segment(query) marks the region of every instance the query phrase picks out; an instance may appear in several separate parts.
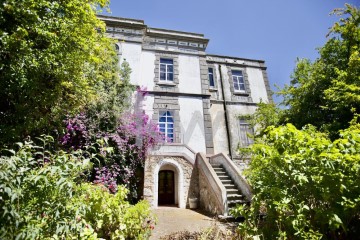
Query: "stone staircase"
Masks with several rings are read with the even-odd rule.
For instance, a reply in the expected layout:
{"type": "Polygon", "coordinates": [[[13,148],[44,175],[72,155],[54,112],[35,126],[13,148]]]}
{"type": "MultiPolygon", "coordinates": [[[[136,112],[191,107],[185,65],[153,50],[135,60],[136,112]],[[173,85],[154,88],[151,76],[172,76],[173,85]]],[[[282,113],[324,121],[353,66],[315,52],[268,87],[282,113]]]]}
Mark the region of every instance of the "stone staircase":
{"type": "Polygon", "coordinates": [[[222,166],[223,165],[215,164],[211,164],[216,174],[226,189],[227,201],[228,211],[227,213],[228,217],[231,217],[229,213],[230,209],[235,207],[238,204],[248,204],[250,203],[241,192],[235,184],[233,180],[232,180],[230,176],[222,166]]]}

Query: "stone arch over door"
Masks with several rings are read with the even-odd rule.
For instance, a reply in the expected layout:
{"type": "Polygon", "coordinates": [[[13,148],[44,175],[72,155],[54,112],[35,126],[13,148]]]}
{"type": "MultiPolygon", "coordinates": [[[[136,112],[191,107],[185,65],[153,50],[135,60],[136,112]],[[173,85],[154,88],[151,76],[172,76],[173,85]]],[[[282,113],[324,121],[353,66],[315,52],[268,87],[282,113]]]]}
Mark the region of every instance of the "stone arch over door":
{"type": "Polygon", "coordinates": [[[183,170],[181,166],[178,162],[171,159],[167,159],[165,158],[158,163],[154,169],[153,175],[154,177],[154,186],[153,184],[154,190],[154,197],[152,205],[156,207],[158,206],[158,198],[159,194],[158,190],[159,178],[159,172],[162,170],[169,170],[174,171],[175,183],[175,204],[180,208],[184,208],[186,207],[186,203],[184,199],[184,190],[183,186],[184,180],[184,175],[183,170]]]}

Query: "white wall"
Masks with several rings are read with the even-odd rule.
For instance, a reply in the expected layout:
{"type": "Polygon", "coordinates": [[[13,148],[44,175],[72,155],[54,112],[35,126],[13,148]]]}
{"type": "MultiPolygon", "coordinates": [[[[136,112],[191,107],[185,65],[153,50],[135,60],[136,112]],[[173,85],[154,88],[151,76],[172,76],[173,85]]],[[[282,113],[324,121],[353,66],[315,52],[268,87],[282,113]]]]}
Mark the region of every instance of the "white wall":
{"type": "Polygon", "coordinates": [[[179,60],[179,91],[185,93],[195,93],[202,94],[201,87],[200,68],[199,57],[195,56],[183,55],[179,55],[178,62],[179,60]]]}
{"type": "Polygon", "coordinates": [[[228,153],[229,153],[228,143],[225,119],[223,104],[212,104],[211,109],[210,107],[210,112],[212,124],[213,137],[214,149],[214,154],[223,152],[228,153]]]}
{"type": "Polygon", "coordinates": [[[204,128],[203,104],[201,98],[187,97],[179,97],[180,113],[181,137],[182,143],[186,144],[196,152],[206,152],[204,128]]]}
{"type": "Polygon", "coordinates": [[[251,96],[254,102],[259,103],[261,98],[263,102],[268,102],[268,98],[266,88],[263,77],[262,70],[257,68],[252,68],[248,67],[246,70],[246,74],[247,72],[251,91],[251,96]]]}
{"type": "Polygon", "coordinates": [[[152,95],[148,95],[144,98],[143,103],[142,109],[146,111],[145,112],[148,116],[149,114],[149,116],[151,120],[154,112],[153,108],[154,100],[154,96],[152,95]]]}
{"type": "Polygon", "coordinates": [[[128,62],[132,71],[130,76],[130,80],[132,84],[139,85],[139,80],[141,69],[140,71],[141,54],[142,48],[140,43],[134,43],[124,42],[120,44],[122,45],[122,51],[121,62],[124,58],[128,62]]]}
{"type": "Polygon", "coordinates": [[[140,86],[146,87],[149,91],[154,89],[154,84],[155,72],[154,74],[155,65],[154,67],[156,57],[154,52],[146,51],[142,51],[141,56],[141,61],[140,74],[138,82],[140,86]]]}

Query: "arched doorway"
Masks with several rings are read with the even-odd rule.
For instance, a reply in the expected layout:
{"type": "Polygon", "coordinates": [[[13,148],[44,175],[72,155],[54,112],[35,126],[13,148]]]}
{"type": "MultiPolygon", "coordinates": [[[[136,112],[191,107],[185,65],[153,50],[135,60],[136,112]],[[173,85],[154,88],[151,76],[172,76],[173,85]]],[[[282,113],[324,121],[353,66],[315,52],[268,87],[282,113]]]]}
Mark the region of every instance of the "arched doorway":
{"type": "Polygon", "coordinates": [[[174,171],[170,170],[161,170],[159,171],[158,192],[158,205],[174,205],[175,203],[175,175],[174,171]]]}
{"type": "Polygon", "coordinates": [[[183,181],[184,177],[183,169],[177,161],[170,159],[165,158],[160,161],[156,166],[153,173],[154,181],[153,190],[154,188],[154,199],[152,200],[152,204],[155,208],[160,205],[174,205],[180,208],[186,208],[186,203],[184,197],[183,181]],[[160,183],[160,181],[165,181],[165,179],[167,184],[166,189],[173,189],[173,195],[170,190],[167,196],[159,192],[160,188],[166,183],[160,183]],[[164,180],[160,180],[161,177],[164,180]],[[165,198],[165,200],[162,199],[165,198]]]}

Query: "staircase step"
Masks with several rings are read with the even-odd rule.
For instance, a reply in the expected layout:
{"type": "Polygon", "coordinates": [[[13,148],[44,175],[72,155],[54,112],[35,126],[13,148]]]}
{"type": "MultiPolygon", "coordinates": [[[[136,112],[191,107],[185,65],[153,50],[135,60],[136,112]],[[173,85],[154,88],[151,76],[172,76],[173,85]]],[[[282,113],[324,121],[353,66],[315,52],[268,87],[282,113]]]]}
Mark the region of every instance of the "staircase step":
{"type": "Polygon", "coordinates": [[[218,168],[223,166],[220,164],[211,164],[211,165],[214,169],[215,167],[218,168]]]}
{"type": "Polygon", "coordinates": [[[220,175],[218,176],[220,180],[220,181],[227,180],[233,181],[232,180],[229,176],[225,175],[220,175]]]}
{"type": "Polygon", "coordinates": [[[236,194],[241,195],[239,190],[237,189],[226,189],[227,196],[228,195],[235,195],[236,194]]]}
{"type": "Polygon", "coordinates": [[[226,190],[229,194],[229,192],[234,192],[235,195],[236,193],[240,192],[239,189],[233,187],[231,188],[226,188],[226,190]]]}
{"type": "Polygon", "coordinates": [[[225,179],[224,177],[224,179],[220,179],[221,181],[224,185],[228,185],[233,184],[233,182],[231,178],[229,176],[229,179],[225,179]]]}
{"type": "Polygon", "coordinates": [[[250,202],[248,201],[243,199],[240,199],[236,200],[229,200],[228,202],[228,206],[231,205],[238,204],[242,204],[250,202]]]}
{"type": "Polygon", "coordinates": [[[216,171],[220,171],[219,170],[223,171],[225,170],[221,167],[214,167],[212,168],[216,171]]]}
{"type": "Polygon", "coordinates": [[[228,201],[233,200],[235,200],[243,198],[243,195],[239,194],[227,194],[227,197],[228,201]]]}
{"type": "Polygon", "coordinates": [[[236,185],[230,182],[225,183],[223,182],[222,182],[225,188],[230,189],[237,189],[236,185]]]}

